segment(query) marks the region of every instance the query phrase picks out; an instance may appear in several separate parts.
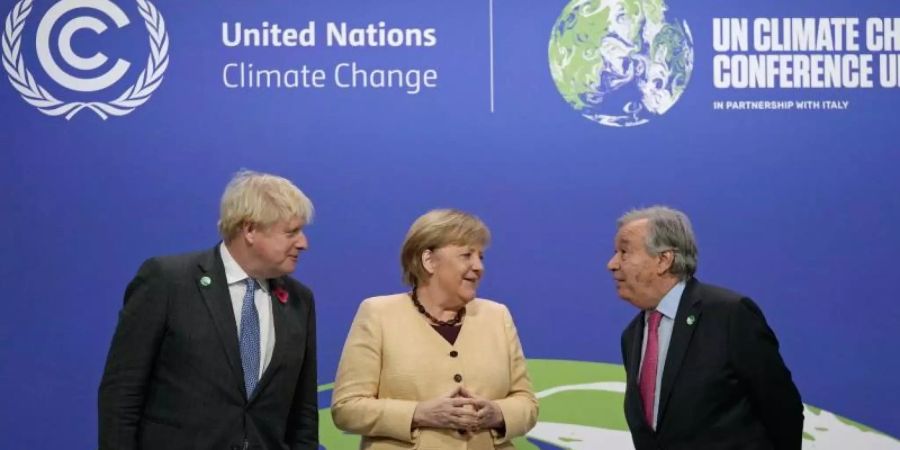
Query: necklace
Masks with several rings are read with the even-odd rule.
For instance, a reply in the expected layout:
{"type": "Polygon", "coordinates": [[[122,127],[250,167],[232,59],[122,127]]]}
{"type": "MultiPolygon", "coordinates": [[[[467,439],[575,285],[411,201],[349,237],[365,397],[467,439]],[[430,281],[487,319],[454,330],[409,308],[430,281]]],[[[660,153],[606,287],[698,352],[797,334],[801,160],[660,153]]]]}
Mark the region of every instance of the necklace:
{"type": "Polygon", "coordinates": [[[435,325],[446,326],[455,326],[460,324],[465,314],[465,308],[458,310],[454,318],[447,321],[442,321],[429,314],[418,299],[414,288],[409,294],[415,307],[417,308],[419,312],[435,325]]]}

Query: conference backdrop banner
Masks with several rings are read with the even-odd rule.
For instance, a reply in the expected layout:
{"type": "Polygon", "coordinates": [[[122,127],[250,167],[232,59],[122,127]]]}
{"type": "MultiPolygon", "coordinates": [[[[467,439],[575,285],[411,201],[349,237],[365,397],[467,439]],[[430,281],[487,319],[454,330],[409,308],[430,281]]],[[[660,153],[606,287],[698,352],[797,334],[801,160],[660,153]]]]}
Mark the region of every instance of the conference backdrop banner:
{"type": "Polygon", "coordinates": [[[125,286],[149,256],[210,248],[217,244],[218,199],[229,177],[241,168],[277,173],[296,182],[314,201],[317,216],[307,229],[310,245],[294,274],[317,294],[322,448],[353,449],[359,438],[339,432],[330,422],[330,390],[343,342],[358,304],[366,297],[402,291],[398,250],[411,221],[431,208],[454,207],[478,214],[494,232],[479,295],[508,304],[518,328],[541,407],[539,424],[516,444],[522,449],[624,449],[632,447],[622,411],[624,383],[619,334],[637,310],[617,297],[607,269],[617,217],[632,207],[667,204],[691,216],[700,245],[699,279],[743,292],[762,306],[805,402],[805,449],[899,449],[900,441],[897,256],[900,252],[900,149],[897,144],[900,73],[900,9],[895,1],[876,0],[715,1],[711,0],[462,0],[456,1],[2,0],[1,173],[5,237],[0,245],[4,313],[0,314],[2,406],[0,447],[12,449],[95,448],[97,389],[125,286]]]}

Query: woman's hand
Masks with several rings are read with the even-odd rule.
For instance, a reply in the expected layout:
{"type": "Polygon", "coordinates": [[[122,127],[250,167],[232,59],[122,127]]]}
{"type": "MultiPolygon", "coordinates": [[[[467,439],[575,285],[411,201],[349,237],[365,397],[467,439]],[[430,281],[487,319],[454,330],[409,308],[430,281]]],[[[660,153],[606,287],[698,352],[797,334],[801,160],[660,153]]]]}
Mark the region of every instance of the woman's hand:
{"type": "Polygon", "coordinates": [[[460,388],[460,395],[471,400],[476,412],[476,426],[469,430],[474,431],[492,429],[502,429],[506,426],[502,411],[497,403],[474,394],[464,388],[460,388]]]}
{"type": "Polygon", "coordinates": [[[474,429],[478,424],[478,418],[475,406],[475,400],[462,394],[463,389],[459,387],[447,395],[418,403],[414,412],[412,426],[414,428],[426,427],[431,428],[444,428],[462,430],[474,429]]]}

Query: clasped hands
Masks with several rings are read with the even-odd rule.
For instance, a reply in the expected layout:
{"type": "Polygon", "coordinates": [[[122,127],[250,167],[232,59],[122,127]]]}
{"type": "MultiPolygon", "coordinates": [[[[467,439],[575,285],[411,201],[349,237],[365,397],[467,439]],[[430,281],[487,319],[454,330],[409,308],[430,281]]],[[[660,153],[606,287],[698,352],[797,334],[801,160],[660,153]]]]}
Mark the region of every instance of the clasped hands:
{"type": "Polygon", "coordinates": [[[474,432],[491,429],[498,429],[504,427],[504,420],[502,412],[497,403],[478,396],[463,387],[459,386],[447,395],[430,400],[419,402],[413,416],[412,428],[441,428],[456,429],[462,432],[474,432]]]}

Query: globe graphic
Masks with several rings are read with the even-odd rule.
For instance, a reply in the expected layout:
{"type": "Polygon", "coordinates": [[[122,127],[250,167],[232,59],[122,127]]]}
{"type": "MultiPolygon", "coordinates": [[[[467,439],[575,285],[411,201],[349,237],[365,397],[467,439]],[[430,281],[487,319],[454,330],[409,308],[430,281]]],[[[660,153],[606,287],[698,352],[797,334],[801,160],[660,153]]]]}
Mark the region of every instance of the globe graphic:
{"type": "Polygon", "coordinates": [[[693,66],[692,36],[686,22],[665,21],[666,6],[662,0],[570,0],[553,26],[548,49],[548,57],[551,74],[558,90],[567,103],[584,117],[607,126],[634,126],[646,123],[653,117],[664,114],[673,106],[683,93],[689,81],[693,66]]]}
{"type": "MultiPolygon", "coordinates": [[[[530,359],[528,368],[540,406],[539,421],[527,436],[513,441],[518,450],[552,449],[591,450],[632,450],[633,446],[622,409],[625,387],[625,373],[622,365],[578,361],[530,359]]],[[[855,449],[878,450],[900,450],[900,441],[852,421],[805,404],[803,450],[838,450],[855,449]]],[[[360,437],[342,432],[333,425],[329,407],[320,410],[320,446],[327,450],[353,450],[359,447],[360,437]]],[[[331,385],[320,386],[320,401],[322,405],[329,405],[331,385]]]]}

